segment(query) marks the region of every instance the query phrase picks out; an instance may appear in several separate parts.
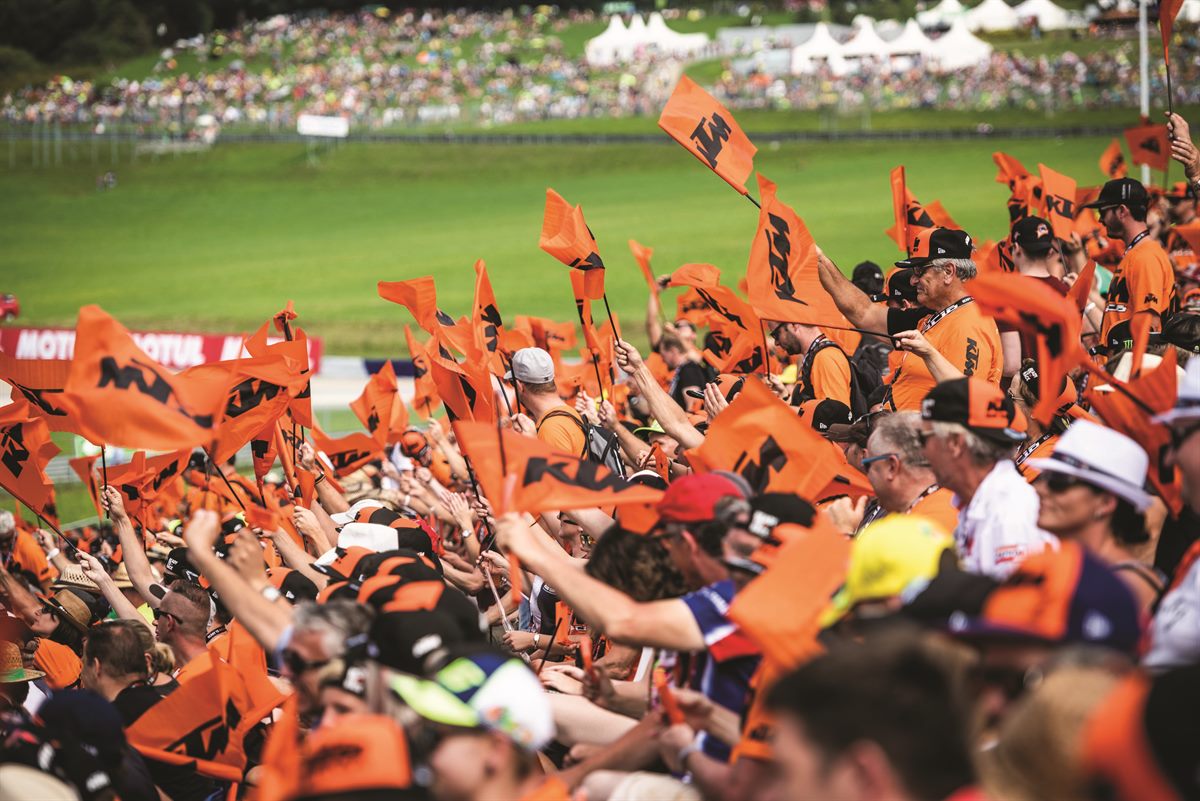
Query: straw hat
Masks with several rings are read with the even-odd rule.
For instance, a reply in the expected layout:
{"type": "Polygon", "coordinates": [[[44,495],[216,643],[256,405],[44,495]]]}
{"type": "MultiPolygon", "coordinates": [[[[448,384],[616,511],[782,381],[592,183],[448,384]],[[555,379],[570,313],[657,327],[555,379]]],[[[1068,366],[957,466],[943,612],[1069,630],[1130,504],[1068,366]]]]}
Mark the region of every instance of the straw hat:
{"type": "Polygon", "coordinates": [[[113,573],[111,577],[115,587],[119,589],[132,589],[134,585],[129,577],[126,563],[122,561],[113,573]]]}
{"type": "Polygon", "coordinates": [[[35,798],[45,801],[77,801],[80,796],[74,789],[64,782],[35,768],[19,764],[7,764],[0,767],[0,801],[20,801],[35,798]]]}
{"type": "Polygon", "coordinates": [[[86,575],[81,566],[69,562],[64,568],[60,569],[59,575],[52,583],[52,589],[80,589],[96,594],[100,593],[99,587],[86,575]]]}
{"type": "Polygon", "coordinates": [[[62,590],[45,602],[46,606],[55,611],[60,619],[82,632],[86,632],[92,620],[92,614],[88,604],[75,592],[70,590],[62,590]]]}
{"type": "Polygon", "coordinates": [[[41,678],[46,674],[37,670],[25,668],[22,659],[20,647],[16,643],[5,641],[0,641],[0,684],[9,684],[27,682],[41,678]]]}

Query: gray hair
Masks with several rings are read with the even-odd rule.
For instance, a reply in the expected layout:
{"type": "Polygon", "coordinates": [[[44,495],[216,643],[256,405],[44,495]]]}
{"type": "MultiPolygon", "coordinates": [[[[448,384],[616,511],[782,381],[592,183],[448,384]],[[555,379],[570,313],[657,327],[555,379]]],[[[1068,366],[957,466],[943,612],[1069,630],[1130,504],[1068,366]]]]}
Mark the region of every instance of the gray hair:
{"type": "Polygon", "coordinates": [[[317,632],[322,636],[323,647],[330,658],[338,657],[345,653],[347,640],[357,635],[365,634],[370,626],[373,614],[370,609],[348,600],[333,600],[321,605],[308,601],[297,604],[294,609],[293,620],[293,628],[317,632]]]}
{"type": "Polygon", "coordinates": [[[977,267],[973,260],[969,258],[965,259],[954,259],[945,258],[941,259],[935,259],[930,262],[930,267],[940,270],[951,266],[960,280],[965,282],[973,279],[977,274],[977,267]]]}
{"type": "Polygon", "coordinates": [[[12,533],[15,528],[15,522],[12,512],[5,510],[0,510],[0,534],[7,534],[12,533]]]}
{"type": "Polygon", "coordinates": [[[875,421],[868,445],[873,441],[879,448],[871,448],[872,452],[876,451],[896,453],[902,463],[908,467],[927,469],[929,464],[924,454],[919,435],[920,413],[913,411],[905,411],[881,416],[875,421]]]}
{"type": "Polygon", "coordinates": [[[985,466],[994,464],[1002,460],[1012,458],[1015,446],[1008,444],[996,442],[982,438],[961,424],[941,421],[933,421],[932,425],[935,434],[943,437],[953,435],[958,435],[962,437],[972,461],[977,465],[985,466]]]}

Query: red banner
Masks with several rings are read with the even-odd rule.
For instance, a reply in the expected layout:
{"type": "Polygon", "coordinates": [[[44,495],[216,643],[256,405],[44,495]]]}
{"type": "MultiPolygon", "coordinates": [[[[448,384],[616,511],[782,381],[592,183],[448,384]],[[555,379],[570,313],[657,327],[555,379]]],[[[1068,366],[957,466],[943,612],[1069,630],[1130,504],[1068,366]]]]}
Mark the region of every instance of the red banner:
{"type": "MultiPolygon", "coordinates": [[[[243,336],[239,334],[210,334],[171,332],[144,332],[132,331],[131,335],[138,347],[154,360],[171,370],[181,370],[201,364],[236,359],[240,355],[247,355],[242,349],[243,336]]],[[[63,328],[19,328],[1,327],[0,332],[0,350],[17,359],[72,359],[74,352],[75,330],[63,328]]],[[[323,348],[321,339],[309,337],[309,362],[314,374],[319,372],[323,348]]],[[[283,340],[280,336],[267,339],[270,344],[283,340]]]]}

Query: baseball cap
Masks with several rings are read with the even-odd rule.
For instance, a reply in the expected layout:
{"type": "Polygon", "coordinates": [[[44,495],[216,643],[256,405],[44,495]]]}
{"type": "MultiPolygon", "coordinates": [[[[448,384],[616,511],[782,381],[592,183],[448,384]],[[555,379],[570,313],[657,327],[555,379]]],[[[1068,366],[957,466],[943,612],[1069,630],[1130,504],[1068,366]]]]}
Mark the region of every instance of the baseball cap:
{"type": "Polygon", "coordinates": [[[801,404],[799,410],[799,417],[808,419],[813,429],[822,433],[828,432],[833,425],[850,425],[853,419],[851,410],[845,403],[831,398],[807,400],[801,404]]]}
{"type": "Polygon", "coordinates": [[[339,532],[337,544],[339,548],[350,548],[356,546],[362,547],[374,552],[393,550],[399,547],[397,530],[389,526],[375,523],[368,523],[352,522],[343,526],[339,532]]]}
{"type": "Polygon", "coordinates": [[[953,539],[937,522],[923,516],[891,514],[866,526],[853,541],[845,583],[835,594],[821,618],[822,629],[831,626],[861,603],[906,596],[915,597],[939,572],[942,553],[948,548],[953,548],[953,539]]]}
{"type": "Polygon", "coordinates": [[[1164,193],[1164,198],[1175,201],[1195,199],[1196,196],[1191,183],[1185,181],[1174,182],[1170,190],[1164,193]]]}
{"type": "Polygon", "coordinates": [[[963,425],[976,435],[996,442],[1014,444],[1025,440],[1028,435],[1016,429],[1017,413],[1012,399],[997,386],[975,378],[964,377],[939,383],[930,391],[922,402],[921,415],[923,420],[947,422],[963,425]]]}
{"type": "MultiPolygon", "coordinates": [[[[377,499],[367,498],[355,502],[347,511],[332,514],[330,517],[336,525],[342,526],[357,520],[360,512],[365,509],[378,508],[384,507],[383,502],[377,499]]],[[[418,432],[406,432],[409,433],[416,433],[423,438],[418,432]]]]}
{"type": "Polygon", "coordinates": [[[277,567],[268,569],[268,580],[281,594],[285,599],[292,603],[302,600],[316,600],[318,589],[313,581],[297,570],[283,567],[277,567]]]}
{"type": "Polygon", "coordinates": [[[1178,384],[1176,404],[1173,408],[1154,417],[1151,422],[1162,424],[1171,424],[1178,421],[1192,420],[1200,416],[1200,359],[1190,359],[1186,367],[1183,378],[1178,384]]]}
{"type": "Polygon", "coordinates": [[[1137,207],[1147,206],[1149,198],[1146,190],[1142,183],[1134,179],[1126,177],[1111,180],[1104,184],[1096,200],[1090,203],[1084,204],[1081,208],[1090,208],[1101,209],[1121,205],[1137,207]]]}
{"type": "Polygon", "coordinates": [[[390,678],[390,689],[422,718],[447,726],[470,729],[485,729],[501,733],[526,750],[535,751],[549,743],[554,735],[554,723],[549,701],[538,678],[523,661],[491,647],[474,647],[453,658],[433,675],[431,681],[404,674],[396,674],[390,678]]]}
{"type": "Polygon", "coordinates": [[[1143,489],[1148,471],[1148,457],[1143,448],[1130,438],[1108,427],[1086,420],[1077,420],[1058,440],[1049,458],[1029,459],[1029,466],[1041,472],[1051,472],[1073,476],[1128,501],[1140,512],[1144,512],[1152,502],[1152,496],[1143,489]]]}
{"type": "Polygon", "coordinates": [[[986,599],[981,616],[971,617],[961,614],[952,615],[949,621],[949,631],[965,639],[1029,640],[1051,644],[1084,644],[1104,646],[1130,654],[1135,653],[1141,634],[1140,613],[1134,597],[1123,581],[1107,566],[1075,542],[1062,541],[1057,551],[1046,551],[1029,557],[986,599]]]}
{"type": "Polygon", "coordinates": [[[358,573],[358,566],[361,560],[375,552],[371,549],[360,546],[341,547],[340,545],[327,551],[313,562],[313,568],[335,580],[345,581],[356,577],[358,573]]]}
{"type": "Polygon", "coordinates": [[[887,276],[882,295],[871,299],[877,301],[895,301],[906,300],[916,303],[917,289],[912,283],[913,271],[907,268],[896,268],[887,276]]]}
{"type": "Polygon", "coordinates": [[[896,266],[904,268],[913,268],[923,266],[936,259],[969,259],[974,249],[973,241],[967,233],[961,230],[938,227],[921,231],[915,238],[907,259],[895,262],[896,266]]]}
{"type": "Polygon", "coordinates": [[[388,716],[368,714],[351,714],[339,718],[335,723],[314,729],[301,745],[298,786],[302,788],[300,798],[312,801],[319,799],[352,799],[376,797],[371,791],[387,791],[381,797],[401,799],[425,797],[424,791],[414,787],[409,746],[402,727],[388,716]]]}
{"type": "Polygon", "coordinates": [[[1122,801],[1141,799],[1183,799],[1200,797],[1200,760],[1194,745],[1200,737],[1200,667],[1192,665],[1152,676],[1139,672],[1129,673],[1104,699],[1085,724],[1081,733],[1081,766],[1090,786],[1104,787],[1102,797],[1122,801]]]}
{"type": "Polygon", "coordinates": [[[430,610],[411,610],[377,614],[373,619],[368,636],[368,653],[372,659],[392,669],[415,675],[425,675],[431,657],[437,654],[443,654],[448,647],[462,644],[466,641],[460,628],[454,620],[444,613],[430,610]]]}
{"type": "Polygon", "coordinates": [[[872,415],[866,414],[861,416],[851,424],[833,423],[824,434],[825,438],[833,442],[852,443],[865,447],[871,433],[872,415]]]}
{"type": "Polygon", "coordinates": [[[531,347],[518,350],[513,354],[511,362],[511,371],[506,377],[533,384],[542,384],[554,381],[555,377],[555,368],[554,363],[549,353],[541,348],[531,347]]]}
{"type": "Polygon", "coordinates": [[[636,436],[654,434],[665,434],[666,432],[658,421],[654,419],[647,425],[636,428],[632,433],[636,436]]]}
{"type": "Polygon", "coordinates": [[[884,276],[880,266],[870,260],[857,264],[852,273],[851,282],[866,294],[871,295],[879,294],[883,289],[884,276]]]}
{"type": "Polygon", "coordinates": [[[815,515],[815,510],[812,505],[797,495],[789,493],[767,492],[752,498],[749,503],[750,517],[745,530],[765,540],[771,538],[777,525],[792,524],[811,528],[815,515]]]}
{"type": "Polygon", "coordinates": [[[746,498],[746,494],[730,479],[714,473],[685,475],[671,483],[658,504],[658,512],[662,522],[696,523],[710,521],[715,518],[715,505],[721,498],[728,497],[746,498]]]}
{"type": "Polygon", "coordinates": [[[1051,251],[1056,245],[1056,240],[1051,224],[1043,218],[1030,216],[1023,218],[1014,223],[1011,230],[1011,240],[1025,251],[1033,255],[1040,255],[1051,251]]]}
{"type": "Polygon", "coordinates": [[[189,581],[194,583],[199,581],[200,573],[191,563],[188,557],[188,547],[178,547],[171,550],[165,562],[165,570],[167,574],[175,578],[189,581]]]}
{"type": "Polygon", "coordinates": [[[1166,343],[1193,354],[1200,353],[1200,315],[1187,313],[1179,313],[1166,317],[1162,322],[1162,330],[1158,334],[1159,341],[1166,343]]]}

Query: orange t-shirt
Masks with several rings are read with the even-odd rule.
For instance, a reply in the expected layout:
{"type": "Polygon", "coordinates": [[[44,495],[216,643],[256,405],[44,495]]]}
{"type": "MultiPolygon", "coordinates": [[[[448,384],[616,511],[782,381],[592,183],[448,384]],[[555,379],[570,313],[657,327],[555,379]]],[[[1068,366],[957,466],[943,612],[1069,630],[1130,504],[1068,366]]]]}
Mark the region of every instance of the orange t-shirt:
{"type": "Polygon", "coordinates": [[[1041,472],[1029,465],[1028,460],[1033,459],[1048,458],[1052,453],[1059,439],[1058,435],[1053,435],[1040,442],[1029,442],[1018,452],[1016,464],[1019,472],[1030,483],[1036,480],[1041,472]],[[1032,446],[1032,450],[1025,451],[1032,446]]]}
{"type": "Polygon", "coordinates": [[[810,375],[812,393],[816,400],[833,399],[850,406],[851,401],[851,379],[850,364],[846,354],[837,347],[824,347],[813,357],[810,375]]]}
{"type": "Polygon", "coordinates": [[[36,577],[37,581],[43,584],[53,578],[56,573],[48,563],[44,553],[34,537],[30,533],[18,530],[15,534],[12,547],[11,558],[6,560],[6,565],[9,570],[19,569],[36,577]]]}
{"type": "Polygon", "coordinates": [[[539,439],[561,453],[577,456],[584,455],[586,444],[581,418],[575,410],[563,404],[548,411],[537,421],[537,435],[539,439]]]}
{"type": "Polygon", "coordinates": [[[911,510],[911,514],[924,516],[933,520],[943,527],[947,533],[953,533],[957,526],[959,512],[952,503],[953,492],[945,488],[940,488],[916,503],[911,510]]]}
{"type": "MultiPolygon", "coordinates": [[[[966,375],[981,378],[993,384],[999,384],[1002,372],[1003,357],[998,329],[993,319],[983,314],[973,301],[956,308],[926,330],[925,326],[938,315],[924,318],[918,327],[932,346],[955,367],[966,375]]],[[[922,401],[936,383],[922,359],[911,352],[905,352],[892,380],[892,402],[896,410],[919,410],[922,401]]]]}
{"type": "Polygon", "coordinates": [[[1137,313],[1144,311],[1155,311],[1160,317],[1178,306],[1174,272],[1169,257],[1158,242],[1147,236],[1127,251],[1113,274],[1106,300],[1106,306],[1102,321],[1101,340],[1106,343],[1111,327],[1130,319],[1137,313]]]}

